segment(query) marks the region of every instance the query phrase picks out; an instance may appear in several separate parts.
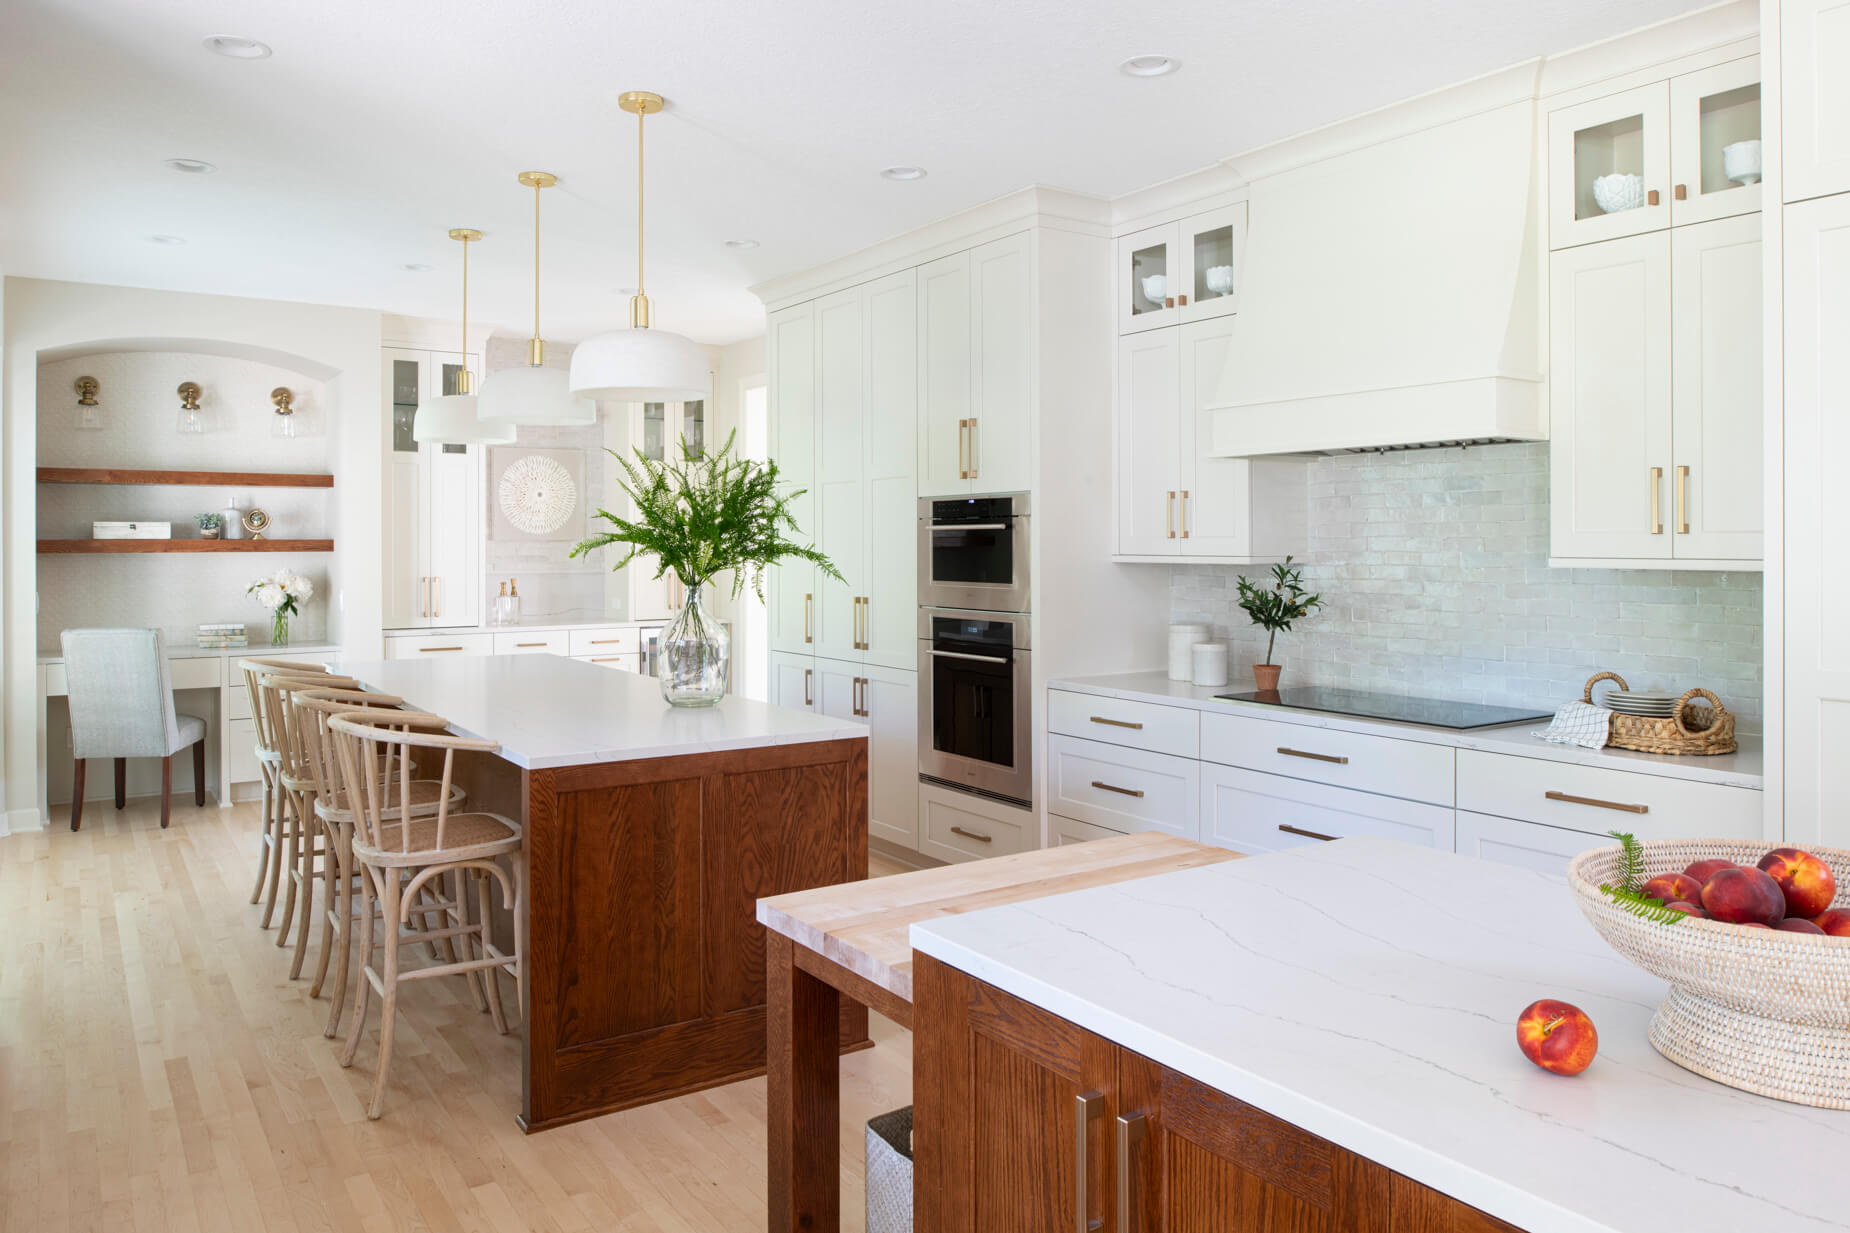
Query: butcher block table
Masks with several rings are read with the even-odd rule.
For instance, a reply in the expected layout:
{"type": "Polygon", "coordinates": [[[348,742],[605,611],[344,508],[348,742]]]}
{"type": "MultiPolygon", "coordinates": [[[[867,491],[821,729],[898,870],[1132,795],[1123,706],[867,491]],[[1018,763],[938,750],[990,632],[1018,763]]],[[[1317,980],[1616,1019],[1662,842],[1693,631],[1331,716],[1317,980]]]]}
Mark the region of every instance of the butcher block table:
{"type": "Polygon", "coordinates": [[[814,1233],[839,1229],[839,1067],[842,997],[871,1009],[909,1030],[912,1025],[912,952],[908,930],[915,923],[1238,859],[1239,854],[1153,832],[790,893],[757,901],[757,918],[766,931],[768,1107],[767,1186],[770,1233],[814,1233]]]}

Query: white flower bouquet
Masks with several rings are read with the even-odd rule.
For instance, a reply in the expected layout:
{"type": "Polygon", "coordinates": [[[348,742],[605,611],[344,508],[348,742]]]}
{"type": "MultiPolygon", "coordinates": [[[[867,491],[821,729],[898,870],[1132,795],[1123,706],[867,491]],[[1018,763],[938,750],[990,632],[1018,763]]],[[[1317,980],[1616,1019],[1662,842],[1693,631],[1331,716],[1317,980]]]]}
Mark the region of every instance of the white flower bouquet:
{"type": "Polygon", "coordinates": [[[272,645],[287,645],[289,618],[301,612],[301,604],[313,595],[314,589],[311,580],[283,566],[270,575],[253,580],[247,587],[247,594],[254,596],[259,603],[272,612],[272,645]]]}

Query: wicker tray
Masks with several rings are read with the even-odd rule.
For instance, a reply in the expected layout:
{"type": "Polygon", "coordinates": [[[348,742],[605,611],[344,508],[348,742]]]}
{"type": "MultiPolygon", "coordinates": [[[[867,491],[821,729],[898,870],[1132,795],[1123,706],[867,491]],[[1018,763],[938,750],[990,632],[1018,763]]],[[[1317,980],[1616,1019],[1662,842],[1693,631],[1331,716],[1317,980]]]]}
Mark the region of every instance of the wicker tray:
{"type": "MultiPolygon", "coordinates": [[[[1569,863],[1569,882],[1583,914],[1619,955],[1672,985],[1652,1020],[1650,1042],[1664,1057],[1686,1069],[1735,1088],[1786,1101],[1833,1109],[1850,1109],[1850,939],[1754,929],[1693,917],[1668,926],[1635,916],[1601,895],[1599,885],[1615,883],[1619,846],[1588,850],[1569,863]]],[[[1720,858],[1751,866],[1775,844],[1735,840],[1678,840],[1643,843],[1645,878],[1680,870],[1701,859],[1720,858]]],[[[1807,849],[1830,865],[1841,886],[1850,888],[1850,851],[1815,847],[1807,849]]]]}
{"type": "MultiPolygon", "coordinates": [[[[1735,752],[1738,747],[1735,738],[1735,718],[1712,692],[1699,687],[1687,691],[1680,697],[1671,716],[1658,718],[1612,713],[1608,747],[1658,754],[1681,755],[1717,755],[1735,752]],[[1706,704],[1691,701],[1699,697],[1706,700],[1706,704]]],[[[1623,678],[1613,672],[1601,672],[1589,678],[1583,693],[1583,701],[1592,703],[1594,687],[1601,681],[1612,680],[1622,689],[1630,689],[1623,678]]]]}

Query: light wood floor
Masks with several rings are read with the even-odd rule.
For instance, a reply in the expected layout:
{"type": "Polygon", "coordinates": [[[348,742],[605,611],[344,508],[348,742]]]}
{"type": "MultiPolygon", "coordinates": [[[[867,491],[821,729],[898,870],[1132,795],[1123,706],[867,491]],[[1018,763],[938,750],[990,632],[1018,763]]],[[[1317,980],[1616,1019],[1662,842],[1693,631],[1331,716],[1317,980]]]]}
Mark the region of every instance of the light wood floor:
{"type": "MultiPolygon", "coordinates": [[[[80,834],[65,827],[0,838],[0,1231],[448,1230],[753,1231],[764,1228],[765,1088],[762,1078],[527,1137],[513,1123],[519,1095],[517,1037],[499,1037],[469,1002],[461,978],[405,985],[385,1117],[372,1123],[363,1114],[376,1052],[377,1003],[355,1067],[342,1071],[322,1030],[327,1005],[287,978],[288,958],[246,902],[253,877],[257,807],[182,807],[176,798],[171,829],[162,833],[153,801],[88,805],[80,834]]],[[[863,1122],[910,1101],[910,1035],[874,1016],[876,1047],[844,1059],[842,1130],[843,1228],[861,1229],[863,1122]]]]}

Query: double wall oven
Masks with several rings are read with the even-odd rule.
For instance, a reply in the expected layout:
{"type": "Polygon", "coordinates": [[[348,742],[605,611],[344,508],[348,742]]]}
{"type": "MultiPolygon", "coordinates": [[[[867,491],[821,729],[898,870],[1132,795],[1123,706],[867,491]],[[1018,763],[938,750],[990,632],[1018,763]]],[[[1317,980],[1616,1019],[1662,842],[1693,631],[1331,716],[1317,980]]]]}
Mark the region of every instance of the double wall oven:
{"type": "Polygon", "coordinates": [[[1026,806],[1032,801],[1029,545],[1028,497],[1024,494],[930,499],[920,502],[920,705],[920,772],[923,779],[1026,806]]]}

